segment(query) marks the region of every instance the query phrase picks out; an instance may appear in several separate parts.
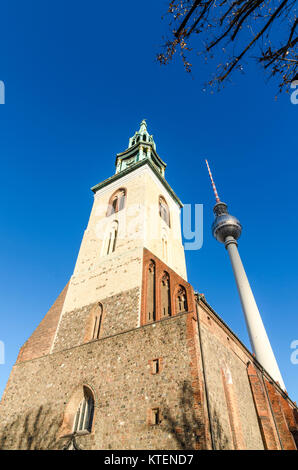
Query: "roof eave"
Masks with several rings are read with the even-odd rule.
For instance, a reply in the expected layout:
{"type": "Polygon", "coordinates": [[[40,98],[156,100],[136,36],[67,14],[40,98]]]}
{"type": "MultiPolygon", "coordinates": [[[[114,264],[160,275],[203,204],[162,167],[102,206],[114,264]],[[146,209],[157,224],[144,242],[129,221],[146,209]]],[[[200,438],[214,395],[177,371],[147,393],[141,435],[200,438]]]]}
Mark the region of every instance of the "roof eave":
{"type": "Polygon", "coordinates": [[[170,194],[175,201],[179,206],[180,208],[184,207],[182,203],[171,187],[155,167],[153,163],[148,159],[143,159],[130,167],[118,173],[98,184],[90,188],[94,194],[99,190],[103,188],[109,184],[117,180],[130,173],[136,169],[142,166],[147,164],[170,194]]]}

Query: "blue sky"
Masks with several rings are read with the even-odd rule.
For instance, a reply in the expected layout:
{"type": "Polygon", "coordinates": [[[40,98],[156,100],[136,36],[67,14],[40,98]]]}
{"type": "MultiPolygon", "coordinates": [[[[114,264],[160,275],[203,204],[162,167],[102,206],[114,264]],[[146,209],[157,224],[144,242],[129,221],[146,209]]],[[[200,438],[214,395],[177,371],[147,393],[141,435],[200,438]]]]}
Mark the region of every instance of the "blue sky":
{"type": "Polygon", "coordinates": [[[239,217],[244,227],[240,241],[240,252],[288,391],[293,400],[298,400],[298,366],[291,363],[291,342],[298,339],[297,314],[298,259],[297,244],[297,120],[298,106],[291,104],[289,94],[283,93],[276,98],[277,84],[266,79],[261,68],[253,63],[247,65],[244,75],[234,75],[232,82],[219,93],[202,92],[204,81],[209,78],[210,65],[195,64],[192,77],[186,74],[179,59],[163,68],[154,60],[168,24],[160,18],[167,8],[167,1],[151,1],[150,6],[133,0],[127,2],[69,1],[9,1],[1,5],[0,54],[0,79],[6,84],[6,104],[0,106],[1,203],[0,266],[1,306],[0,340],[5,342],[6,363],[0,366],[0,395],[3,390],[20,347],[30,335],[71,276],[92,203],[90,187],[113,174],[115,154],[124,150],[142,118],[147,118],[149,132],[154,134],[158,153],[167,163],[167,180],[184,203],[204,203],[204,243],[201,250],[186,252],[189,280],[247,345],[248,341],[242,312],[227,253],[211,236],[213,197],[204,158],[209,158],[220,196],[229,204],[230,212],[239,217]]]}

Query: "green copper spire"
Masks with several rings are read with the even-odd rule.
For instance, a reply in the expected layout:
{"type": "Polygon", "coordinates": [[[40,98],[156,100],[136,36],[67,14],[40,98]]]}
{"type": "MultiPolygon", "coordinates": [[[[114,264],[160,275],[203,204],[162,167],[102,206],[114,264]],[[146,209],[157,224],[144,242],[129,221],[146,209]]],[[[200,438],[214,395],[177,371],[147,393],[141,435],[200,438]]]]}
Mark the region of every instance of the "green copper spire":
{"type": "Polygon", "coordinates": [[[156,151],[156,146],[154,141],[153,139],[153,135],[149,135],[147,128],[146,118],[145,120],[144,118],[141,122],[139,130],[135,132],[134,136],[129,139],[129,148],[135,145],[140,142],[147,142],[153,145],[153,146],[156,151]]]}
{"type": "Polygon", "coordinates": [[[121,172],[134,165],[142,160],[149,159],[164,178],[164,176],[166,165],[158,155],[156,151],[156,146],[154,141],[153,136],[148,133],[146,120],[144,118],[140,124],[139,131],[136,131],[134,135],[129,139],[129,143],[128,147],[124,152],[117,154],[116,161],[116,173],[121,172]]]}

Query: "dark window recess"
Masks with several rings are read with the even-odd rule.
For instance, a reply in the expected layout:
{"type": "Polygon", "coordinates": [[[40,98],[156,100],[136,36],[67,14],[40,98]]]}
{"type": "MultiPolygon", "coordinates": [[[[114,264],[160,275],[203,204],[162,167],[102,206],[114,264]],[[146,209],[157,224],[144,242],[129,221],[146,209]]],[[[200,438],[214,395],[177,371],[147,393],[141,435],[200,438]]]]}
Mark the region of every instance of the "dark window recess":
{"type": "Polygon", "coordinates": [[[152,362],[152,373],[154,374],[158,374],[160,370],[160,363],[159,359],[154,359],[152,362]]]}
{"type": "Polygon", "coordinates": [[[152,408],[152,424],[154,425],[158,425],[160,422],[160,413],[158,408],[154,408],[153,410],[152,408]]]}

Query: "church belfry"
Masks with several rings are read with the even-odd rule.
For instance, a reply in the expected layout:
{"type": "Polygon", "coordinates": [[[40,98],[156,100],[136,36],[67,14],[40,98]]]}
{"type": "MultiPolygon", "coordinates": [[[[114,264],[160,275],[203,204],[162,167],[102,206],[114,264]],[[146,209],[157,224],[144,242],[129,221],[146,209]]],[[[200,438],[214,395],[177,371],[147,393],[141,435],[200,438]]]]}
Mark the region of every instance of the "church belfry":
{"type": "Polygon", "coordinates": [[[153,135],[149,135],[147,128],[147,124],[145,119],[143,119],[140,125],[139,131],[135,132],[134,136],[129,139],[129,143],[128,147],[124,152],[117,154],[116,161],[116,174],[124,170],[134,164],[145,159],[150,160],[160,174],[164,177],[166,165],[158,155],[156,151],[156,146],[153,137],[153,135]]]}

